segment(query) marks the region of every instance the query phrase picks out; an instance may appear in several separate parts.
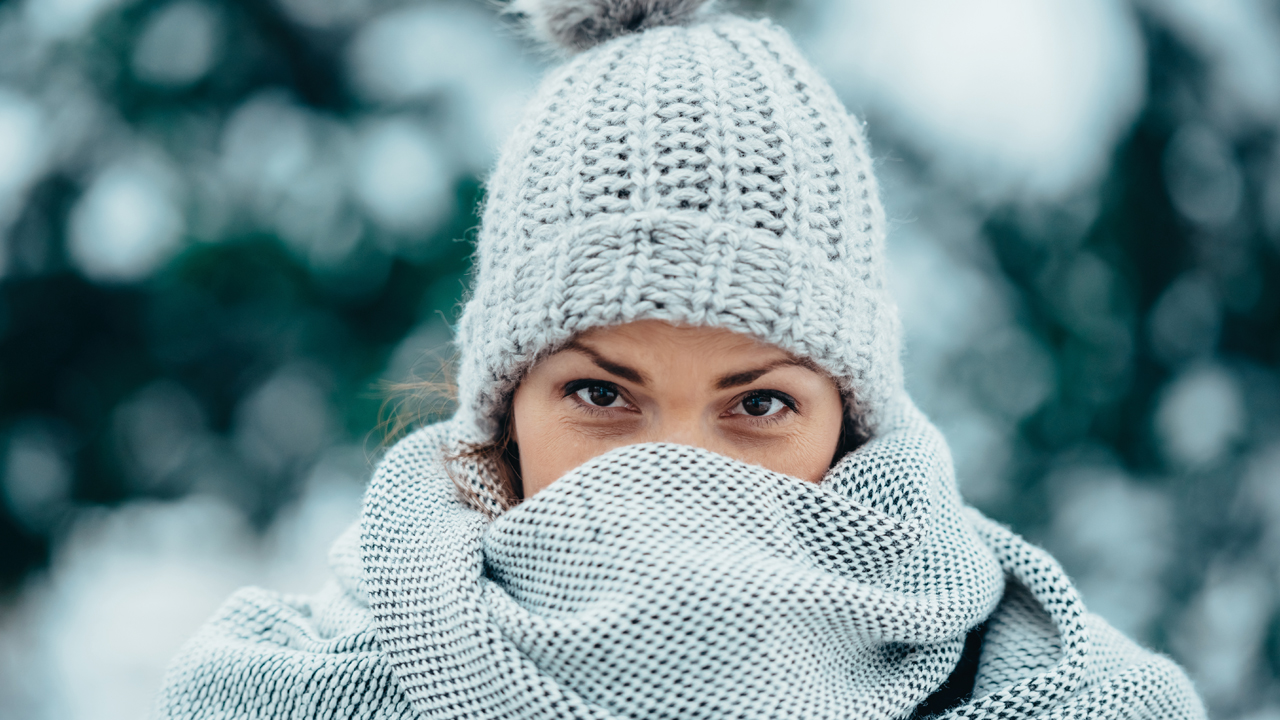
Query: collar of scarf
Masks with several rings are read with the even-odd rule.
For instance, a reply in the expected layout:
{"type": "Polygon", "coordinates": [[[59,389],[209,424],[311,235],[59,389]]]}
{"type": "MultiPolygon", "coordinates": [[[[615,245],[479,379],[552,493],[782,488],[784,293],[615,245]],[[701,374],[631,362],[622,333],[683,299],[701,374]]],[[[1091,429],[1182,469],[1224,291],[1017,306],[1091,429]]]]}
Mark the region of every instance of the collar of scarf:
{"type": "Polygon", "coordinates": [[[990,615],[1006,584],[999,560],[961,510],[946,445],[931,424],[905,398],[893,406],[881,435],[837,464],[821,484],[812,484],[699,449],[671,444],[632,445],[597,457],[494,521],[459,502],[439,450],[451,446],[447,424],[402,443],[382,464],[366,500],[361,536],[366,588],[381,642],[403,690],[423,717],[522,718],[905,717],[943,683],[957,665],[968,630],[990,615]]]}

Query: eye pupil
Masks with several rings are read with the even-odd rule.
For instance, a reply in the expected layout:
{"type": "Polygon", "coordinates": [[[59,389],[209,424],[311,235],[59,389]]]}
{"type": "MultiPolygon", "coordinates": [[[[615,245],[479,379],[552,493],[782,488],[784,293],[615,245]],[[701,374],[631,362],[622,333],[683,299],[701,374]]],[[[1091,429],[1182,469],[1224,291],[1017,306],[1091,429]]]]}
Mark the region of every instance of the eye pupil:
{"type": "Polygon", "coordinates": [[[747,414],[754,416],[761,416],[766,414],[771,409],[773,398],[765,395],[752,395],[743,399],[743,407],[747,414]]]}
{"type": "Polygon", "coordinates": [[[607,406],[612,404],[616,399],[618,394],[616,389],[606,386],[596,385],[598,386],[591,386],[588,390],[588,396],[591,403],[600,406],[607,406]]]}

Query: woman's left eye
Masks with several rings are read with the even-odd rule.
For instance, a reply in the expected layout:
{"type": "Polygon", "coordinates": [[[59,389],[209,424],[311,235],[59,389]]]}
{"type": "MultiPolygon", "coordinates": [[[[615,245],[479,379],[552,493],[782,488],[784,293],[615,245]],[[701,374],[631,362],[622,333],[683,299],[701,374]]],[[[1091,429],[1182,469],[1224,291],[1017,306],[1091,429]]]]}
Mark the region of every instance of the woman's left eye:
{"type": "Polygon", "coordinates": [[[779,398],[773,395],[760,393],[745,396],[735,407],[732,414],[743,414],[755,417],[764,417],[771,416],[783,410],[788,405],[779,398]]]}
{"type": "Polygon", "coordinates": [[[575,392],[579,399],[591,406],[604,408],[609,407],[623,407],[627,405],[616,388],[610,385],[598,384],[582,387],[575,392]]]}

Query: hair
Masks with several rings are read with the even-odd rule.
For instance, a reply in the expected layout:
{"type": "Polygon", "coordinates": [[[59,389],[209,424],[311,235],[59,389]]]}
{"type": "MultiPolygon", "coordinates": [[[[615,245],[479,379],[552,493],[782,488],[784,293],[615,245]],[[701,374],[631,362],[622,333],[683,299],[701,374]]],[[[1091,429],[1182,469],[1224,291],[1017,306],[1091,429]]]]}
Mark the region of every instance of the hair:
{"type": "Polygon", "coordinates": [[[510,410],[511,404],[509,398],[505,404],[506,409],[499,419],[500,427],[497,437],[490,441],[482,443],[466,443],[457,451],[446,457],[446,467],[450,467],[450,476],[458,492],[459,498],[469,506],[490,516],[494,515],[489,503],[485,502],[475,487],[451,470],[458,461],[471,460],[480,468],[489,468],[492,473],[495,487],[486,488],[496,502],[501,513],[516,506],[524,499],[523,484],[520,472],[519,451],[512,432],[514,424],[510,410]]]}

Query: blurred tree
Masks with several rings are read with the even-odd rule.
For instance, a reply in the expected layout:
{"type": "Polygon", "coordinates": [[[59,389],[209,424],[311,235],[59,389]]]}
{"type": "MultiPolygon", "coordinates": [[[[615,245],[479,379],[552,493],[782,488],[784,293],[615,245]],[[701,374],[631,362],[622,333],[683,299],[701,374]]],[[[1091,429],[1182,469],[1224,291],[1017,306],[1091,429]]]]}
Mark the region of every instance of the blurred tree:
{"type": "MultiPolygon", "coordinates": [[[[124,0],[92,3],[0,3],[0,498],[0,594],[14,594],[88,509],[201,493],[223,497],[263,530],[293,498],[326,445],[380,441],[377,428],[387,382],[405,380],[424,354],[446,345],[465,286],[486,166],[533,75],[531,56],[481,2],[370,0],[124,0]]],[[[1280,73],[1274,16],[1241,62],[1231,61],[1231,32],[1212,34],[1172,4],[1134,1],[1146,62],[1144,105],[1111,152],[1102,181],[1061,198],[996,197],[979,183],[947,180],[909,125],[891,121],[873,98],[844,98],[869,120],[874,146],[906,212],[927,216],[962,291],[947,303],[1010,313],[1008,323],[941,349],[917,345],[912,359],[943,371],[947,395],[916,377],[913,390],[948,432],[971,501],[1053,549],[1080,582],[1088,601],[1122,627],[1187,662],[1223,718],[1280,706],[1280,492],[1280,314],[1280,102],[1266,88],[1280,73]]],[[[834,0],[740,0],[739,6],[812,34],[834,0]]],[[[1263,4],[1223,3],[1225,16],[1263,4]]]]}

